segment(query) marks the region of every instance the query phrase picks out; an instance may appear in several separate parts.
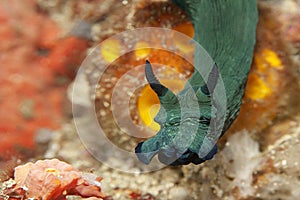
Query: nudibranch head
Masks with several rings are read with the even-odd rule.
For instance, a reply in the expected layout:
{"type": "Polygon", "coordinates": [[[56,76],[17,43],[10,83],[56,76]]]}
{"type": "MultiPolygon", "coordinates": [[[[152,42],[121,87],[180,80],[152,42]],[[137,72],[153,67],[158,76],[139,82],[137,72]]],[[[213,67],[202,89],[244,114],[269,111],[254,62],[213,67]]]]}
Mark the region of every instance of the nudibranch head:
{"type": "Polygon", "coordinates": [[[160,130],[155,136],[143,142],[139,143],[135,149],[138,158],[145,164],[149,164],[153,157],[157,155],[160,162],[167,165],[185,165],[190,163],[199,164],[207,160],[212,159],[217,152],[217,146],[213,143],[207,143],[205,138],[209,130],[210,121],[214,115],[211,111],[212,106],[210,100],[210,96],[216,84],[217,71],[214,66],[208,78],[208,84],[197,88],[191,87],[187,87],[177,95],[160,83],[153,73],[152,67],[149,61],[146,61],[145,74],[150,86],[156,93],[159,98],[161,106],[160,110],[154,120],[160,125],[160,130]]]}

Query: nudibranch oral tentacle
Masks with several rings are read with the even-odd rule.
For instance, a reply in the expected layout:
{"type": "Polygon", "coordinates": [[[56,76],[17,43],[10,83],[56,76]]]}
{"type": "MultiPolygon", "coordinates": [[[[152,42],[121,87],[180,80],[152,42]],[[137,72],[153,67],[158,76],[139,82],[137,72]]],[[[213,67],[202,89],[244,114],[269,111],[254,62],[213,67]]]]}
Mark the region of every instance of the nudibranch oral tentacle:
{"type": "Polygon", "coordinates": [[[191,163],[198,164],[210,159],[217,153],[217,147],[216,142],[230,126],[236,118],[239,112],[250,67],[252,61],[256,34],[256,27],[258,19],[257,6],[256,0],[216,0],[212,1],[204,0],[174,0],[177,4],[187,12],[192,20],[195,32],[194,40],[202,45],[215,63],[209,66],[197,55],[197,47],[195,50],[195,58],[194,63],[195,71],[184,89],[176,95],[161,84],[154,75],[149,61],[146,62],[146,77],[151,87],[159,97],[161,105],[161,109],[155,119],[161,126],[159,131],[154,137],[150,138],[143,142],[138,144],[135,150],[139,159],[147,165],[156,154],[161,162],[167,165],[183,165],[191,163]],[[225,122],[220,128],[216,122],[218,113],[223,109],[218,103],[221,98],[226,98],[225,114],[225,122]],[[221,76],[225,87],[226,96],[218,95],[219,91],[217,89],[221,76]],[[201,76],[203,69],[209,71],[206,78],[201,76]],[[220,131],[222,134],[215,134],[214,131],[220,131]]]}

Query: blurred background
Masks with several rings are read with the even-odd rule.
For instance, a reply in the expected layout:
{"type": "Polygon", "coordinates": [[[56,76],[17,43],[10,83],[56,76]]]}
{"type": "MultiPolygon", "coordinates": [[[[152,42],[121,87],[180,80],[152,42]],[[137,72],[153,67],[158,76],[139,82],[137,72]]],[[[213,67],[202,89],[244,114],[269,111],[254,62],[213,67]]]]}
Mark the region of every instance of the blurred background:
{"type": "MultiPolygon", "coordinates": [[[[136,66],[144,64],[146,59],[169,66],[188,79],[194,68],[181,58],[165,51],[151,49],[147,43],[141,41],[135,45],[143,49],[122,55],[122,41],[112,40],[108,38],[122,31],[145,27],[162,27],[172,29],[192,37],[194,33],[191,22],[186,14],[171,1],[161,0],[111,0],[107,1],[101,0],[0,0],[0,173],[0,182],[11,177],[15,166],[24,162],[47,158],[58,158],[66,161],[82,171],[92,171],[96,174],[103,177],[102,188],[111,199],[298,199],[300,183],[300,87],[300,0],[258,0],[259,16],[256,48],[240,115],[218,144],[220,151],[213,160],[198,166],[167,167],[159,171],[134,176],[110,168],[93,159],[80,142],[72,119],[71,92],[72,83],[81,64],[92,48],[104,41],[103,47],[108,46],[117,50],[115,52],[101,47],[98,52],[103,62],[113,62],[108,68],[104,77],[97,84],[95,103],[98,119],[106,129],[110,140],[115,144],[129,151],[133,151],[134,147],[140,140],[128,135],[120,134],[119,129],[115,128],[111,114],[106,114],[110,109],[111,90],[122,75],[136,66]]],[[[130,102],[130,113],[133,121],[143,127],[146,135],[154,135],[159,126],[152,121],[157,111],[158,99],[146,84],[135,92],[130,102]]],[[[184,81],[176,79],[165,70],[165,84],[178,91],[184,86],[184,81]]],[[[97,80],[97,67],[91,65],[87,74],[89,84],[93,84],[97,80]]],[[[193,56],[192,51],[179,41],[180,50],[188,55],[193,56]]],[[[96,63],[98,54],[93,54],[96,63]]],[[[175,41],[169,41],[172,46],[175,41]]]]}

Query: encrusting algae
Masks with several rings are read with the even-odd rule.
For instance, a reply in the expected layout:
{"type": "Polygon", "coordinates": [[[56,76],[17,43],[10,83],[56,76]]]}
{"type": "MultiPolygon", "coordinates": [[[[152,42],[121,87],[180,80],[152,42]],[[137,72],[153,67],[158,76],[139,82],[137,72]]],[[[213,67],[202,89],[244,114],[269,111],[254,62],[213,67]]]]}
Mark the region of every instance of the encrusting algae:
{"type": "Polygon", "coordinates": [[[0,197],[8,200],[27,199],[58,200],[64,200],[69,195],[77,195],[92,200],[100,200],[105,198],[105,194],[101,192],[100,182],[102,178],[95,175],[81,172],[76,169],[72,166],[64,162],[57,159],[52,159],[48,160],[40,160],[34,163],[31,162],[15,167],[14,178],[7,181],[7,182],[12,184],[6,184],[6,188],[3,188],[0,194],[0,197]]]}

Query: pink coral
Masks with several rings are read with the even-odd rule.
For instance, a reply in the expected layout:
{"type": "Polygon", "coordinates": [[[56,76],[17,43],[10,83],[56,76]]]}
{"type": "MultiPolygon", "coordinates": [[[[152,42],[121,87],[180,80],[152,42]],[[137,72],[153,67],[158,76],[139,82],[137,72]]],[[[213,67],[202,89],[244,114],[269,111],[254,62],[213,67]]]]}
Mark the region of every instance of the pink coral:
{"type": "Polygon", "coordinates": [[[26,198],[30,198],[48,200],[59,200],[64,199],[68,195],[77,195],[88,198],[93,199],[102,199],[106,196],[101,192],[100,184],[101,178],[96,176],[92,174],[84,174],[80,172],[72,166],[68,164],[57,159],[53,159],[49,160],[40,160],[35,163],[30,162],[24,165],[21,165],[15,168],[14,176],[16,184],[14,187],[14,191],[17,191],[20,187],[26,191],[26,198]]]}

